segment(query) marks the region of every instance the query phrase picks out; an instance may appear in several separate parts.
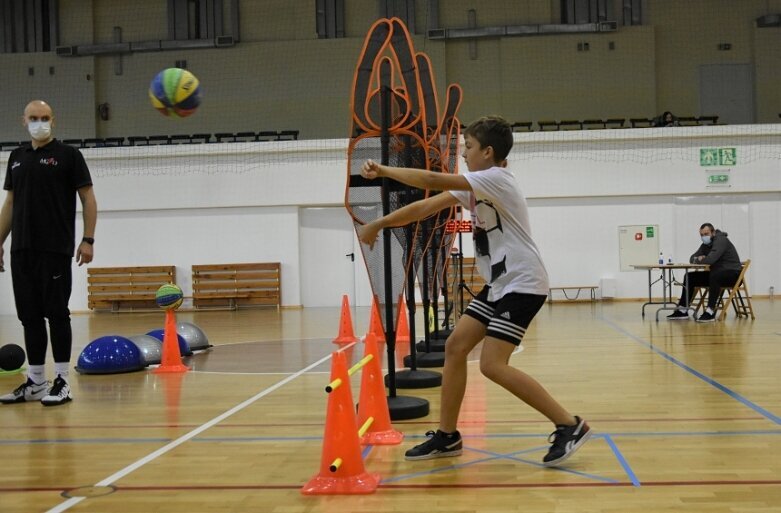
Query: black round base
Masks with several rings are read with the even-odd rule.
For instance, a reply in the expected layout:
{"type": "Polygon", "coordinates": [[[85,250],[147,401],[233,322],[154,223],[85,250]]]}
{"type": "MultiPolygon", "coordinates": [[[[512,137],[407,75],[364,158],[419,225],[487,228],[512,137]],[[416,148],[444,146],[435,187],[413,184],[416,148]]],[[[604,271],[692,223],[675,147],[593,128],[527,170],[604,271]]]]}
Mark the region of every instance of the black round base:
{"type": "Polygon", "coordinates": [[[414,419],[424,417],[429,414],[429,402],[421,398],[405,396],[398,396],[394,397],[387,397],[391,421],[414,419]]]}
{"type": "MultiPolygon", "coordinates": [[[[416,355],[416,366],[422,368],[443,367],[445,360],[445,352],[432,352],[428,353],[424,352],[418,352],[416,355]]],[[[404,365],[408,368],[412,366],[412,359],[410,355],[404,357],[403,361],[404,365]]]]}
{"type": "Polygon", "coordinates": [[[453,330],[451,329],[441,329],[437,332],[433,333],[429,336],[433,339],[440,339],[445,340],[449,337],[453,330]]]}
{"type": "Polygon", "coordinates": [[[425,341],[421,341],[416,344],[416,348],[417,352],[444,352],[446,339],[438,339],[430,338],[429,343],[429,349],[427,349],[425,341]]]}
{"type": "MultiPolygon", "coordinates": [[[[404,370],[395,372],[395,384],[397,388],[404,389],[411,389],[432,388],[441,386],[442,379],[442,375],[438,372],[417,369],[419,370],[404,370]]],[[[389,386],[389,375],[385,375],[385,387],[389,386]]]]}

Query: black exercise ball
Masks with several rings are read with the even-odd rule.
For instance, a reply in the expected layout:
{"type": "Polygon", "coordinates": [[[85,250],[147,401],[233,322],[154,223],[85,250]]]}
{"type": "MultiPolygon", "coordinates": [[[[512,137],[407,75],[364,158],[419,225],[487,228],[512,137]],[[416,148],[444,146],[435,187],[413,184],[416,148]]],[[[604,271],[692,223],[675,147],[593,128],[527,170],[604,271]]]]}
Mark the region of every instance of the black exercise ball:
{"type": "Polygon", "coordinates": [[[17,370],[23,366],[26,356],[24,351],[20,346],[13,344],[8,344],[0,347],[0,369],[8,371],[17,370]]]}

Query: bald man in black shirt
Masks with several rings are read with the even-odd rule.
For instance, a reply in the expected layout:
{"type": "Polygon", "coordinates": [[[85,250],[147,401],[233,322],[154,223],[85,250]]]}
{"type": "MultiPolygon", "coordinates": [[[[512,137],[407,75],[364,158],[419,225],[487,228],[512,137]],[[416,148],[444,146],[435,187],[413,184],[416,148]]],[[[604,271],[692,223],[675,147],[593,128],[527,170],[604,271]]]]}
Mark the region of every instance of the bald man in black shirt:
{"type": "Polygon", "coordinates": [[[9,157],[4,187],[7,193],[0,215],[0,271],[4,271],[4,243],[11,233],[11,266],[14,294],[18,317],[22,323],[29,367],[26,381],[12,392],[0,397],[0,403],[18,403],[39,400],[45,406],[61,405],[73,399],[68,382],[72,343],[69,303],[71,292],[71,267],[74,251],[78,265],[92,262],[97,208],[89,170],[80,151],[64,144],[53,138],[54,115],[50,106],[44,101],[37,100],[29,103],[24,110],[23,124],[31,135],[31,142],[13,151],[9,157]],[[50,385],[45,376],[45,360],[48,343],[45,322],[48,319],[56,377],[50,385]],[[79,245],[75,245],[76,196],[81,199],[83,214],[83,237],[79,245]]]}

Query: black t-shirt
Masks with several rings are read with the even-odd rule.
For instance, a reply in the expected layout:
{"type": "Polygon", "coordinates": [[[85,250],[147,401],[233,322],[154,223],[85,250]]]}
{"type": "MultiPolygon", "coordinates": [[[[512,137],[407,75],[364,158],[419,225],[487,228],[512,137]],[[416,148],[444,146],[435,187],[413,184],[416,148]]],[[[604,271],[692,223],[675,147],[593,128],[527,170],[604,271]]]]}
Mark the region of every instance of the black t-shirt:
{"type": "Polygon", "coordinates": [[[92,185],[90,173],[81,152],[56,140],[52,141],[45,146],[34,149],[28,144],[14,150],[9,156],[4,189],[13,192],[12,242],[11,251],[30,250],[50,252],[73,256],[75,245],[75,221],[77,188],[92,185]]]}

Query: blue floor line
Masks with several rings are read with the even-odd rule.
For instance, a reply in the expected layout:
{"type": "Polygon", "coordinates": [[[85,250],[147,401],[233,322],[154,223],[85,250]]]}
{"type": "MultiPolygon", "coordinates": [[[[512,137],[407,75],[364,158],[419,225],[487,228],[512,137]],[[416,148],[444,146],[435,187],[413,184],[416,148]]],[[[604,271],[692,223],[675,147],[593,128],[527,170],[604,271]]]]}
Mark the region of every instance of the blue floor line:
{"type": "MultiPolygon", "coordinates": [[[[485,462],[501,459],[501,456],[491,456],[491,457],[474,460],[468,462],[440,467],[433,469],[406,474],[382,480],[382,483],[387,483],[438,473],[446,471],[459,469],[485,462]]],[[[544,449],[546,447],[534,447],[536,448],[526,449],[514,452],[509,454],[520,454],[534,452],[544,449]]]]}
{"type": "MultiPolygon", "coordinates": [[[[90,444],[155,443],[166,443],[171,442],[173,438],[92,438],[78,439],[0,439],[0,445],[55,444],[90,444]]],[[[688,436],[750,436],[781,435],[781,429],[775,430],[718,431],[671,432],[667,431],[655,432],[616,432],[595,434],[595,436],[628,437],[665,437],[688,436]]],[[[322,436],[302,437],[241,437],[237,438],[223,437],[206,437],[194,438],[190,441],[203,443],[258,442],[279,442],[308,441],[317,442],[322,441],[322,436]]],[[[510,433],[506,434],[495,434],[483,437],[478,436],[466,437],[475,439],[486,438],[502,439],[537,438],[543,438],[543,435],[532,435],[510,433]]],[[[544,449],[546,446],[523,452],[531,452],[544,449]]]]}
{"type": "Polygon", "coordinates": [[[766,418],[777,424],[781,424],[781,418],[713,379],[705,375],[665,352],[657,348],[652,344],[641,338],[627,331],[610,320],[602,316],[601,320],[612,327],[616,330],[649,349],[653,352],[719,390],[734,399],[740,402],[766,418]]]}
{"type": "MultiPolygon", "coordinates": [[[[519,454],[538,452],[547,449],[548,445],[504,454],[473,448],[465,447],[465,450],[488,455],[489,457],[476,460],[460,464],[452,465],[393,477],[382,481],[382,483],[387,483],[429,475],[462,468],[499,459],[506,459],[523,463],[537,467],[546,468],[540,463],[515,457],[519,454]]],[[[549,470],[563,472],[598,481],[612,483],[619,483],[619,481],[613,479],[564,468],[552,468],[549,470]]]]}
{"type": "Polygon", "coordinates": [[[626,460],[620,451],[617,446],[609,435],[603,435],[603,439],[605,440],[627,475],[634,486],[639,487],[641,486],[641,484],[631,467],[626,460]]]}
{"type": "MultiPolygon", "coordinates": [[[[563,472],[594,480],[612,483],[620,483],[617,480],[574,470],[563,467],[546,467],[541,463],[513,456],[515,453],[502,454],[480,449],[470,448],[469,450],[480,453],[494,456],[500,459],[506,459],[523,463],[536,467],[550,469],[548,470],[563,472]]],[[[542,449],[546,449],[549,447],[547,446],[542,449]]],[[[540,450],[539,448],[534,451],[540,450]]]]}

